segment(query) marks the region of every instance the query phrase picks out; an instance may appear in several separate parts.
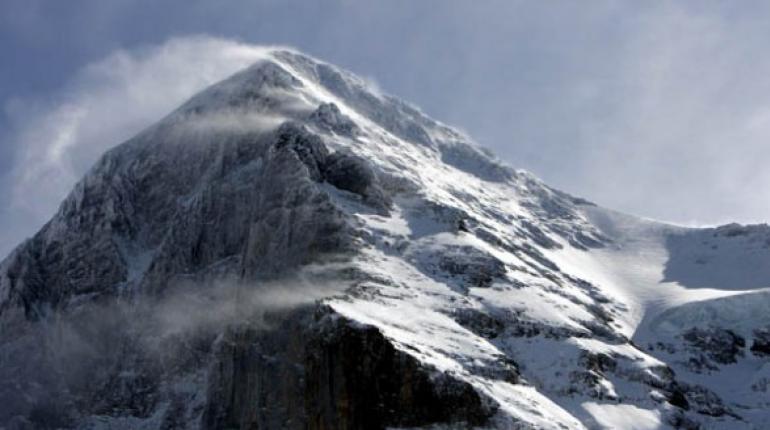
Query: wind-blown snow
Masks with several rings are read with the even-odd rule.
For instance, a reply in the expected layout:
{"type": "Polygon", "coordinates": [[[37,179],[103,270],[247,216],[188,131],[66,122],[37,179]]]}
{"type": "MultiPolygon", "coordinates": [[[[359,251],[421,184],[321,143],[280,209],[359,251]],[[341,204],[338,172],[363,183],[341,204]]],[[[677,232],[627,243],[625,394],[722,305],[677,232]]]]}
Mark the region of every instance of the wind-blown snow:
{"type": "MultiPolygon", "coordinates": [[[[353,298],[326,300],[339,314],[379,328],[395,345],[423,362],[469,382],[500,405],[499,422],[526,422],[537,428],[661,428],[671,423],[672,407],[655,399],[668,377],[663,369],[672,366],[690,383],[706,385],[728,402],[745,398],[751,388],[732,385],[729,392],[688,374],[678,363],[687,359],[682,350],[675,359],[641,347],[653,340],[680,336],[684,329],[705,324],[738,330],[745,335],[767,322],[761,311],[767,301],[756,289],[770,287],[770,259],[762,229],[712,231],[676,227],[612,212],[557,193],[527,174],[506,168],[474,146],[465,136],[380,93],[369,90],[364,82],[333,68],[329,79],[324,65],[289,52],[275,52],[273,61],[299,81],[299,98],[309,110],[322,103],[333,103],[362,130],[353,137],[336,135],[328,141],[332,148],[350,150],[372,163],[386,188],[408,191],[396,197],[388,214],[374,213],[352,202],[347,194],[333,194],[340,204],[356,215],[370,245],[355,261],[367,277],[353,298]],[[504,267],[503,274],[494,274],[487,284],[469,284],[467,277],[447,275],[447,267],[467,261],[445,261],[453,255],[478,255],[484,270],[504,267]],[[508,327],[497,337],[487,338],[458,323],[457,313],[467,308],[495,317],[508,327]],[[598,382],[590,389],[572,387],[582,371],[576,364],[598,354],[617,360],[615,369],[588,370],[598,382]],[[518,362],[525,384],[504,382],[500,375],[506,373],[503,357],[518,362]],[[509,334],[521,322],[540,331],[536,336],[509,334]],[[586,395],[594,399],[609,399],[620,404],[575,400],[586,395]],[[741,318],[742,312],[754,313],[751,318],[741,318]],[[598,329],[610,334],[597,336],[598,329]],[[405,112],[410,121],[402,122],[405,112]]],[[[747,377],[766,370],[740,371],[747,377]]],[[[725,425],[736,425],[728,416],[725,425]]]]}
{"type": "MultiPolygon", "coordinates": [[[[355,274],[351,288],[312,296],[349,320],[376,327],[396,348],[427,367],[466,382],[497,408],[491,424],[499,428],[575,429],[656,429],[701,423],[708,428],[748,428],[767,419],[767,402],[761,398],[770,386],[767,356],[762,356],[763,328],[770,327],[770,228],[765,226],[692,229],[663,224],[610,211],[552,189],[528,173],[508,168],[460,133],[427,117],[416,108],[370,88],[365,81],[317,60],[286,50],[265,50],[256,64],[193,97],[157,126],[173,130],[163,149],[181,151],[231,132],[265,134],[290,121],[311,131],[328,150],[350,163],[348,167],[360,177],[337,183],[315,171],[317,186],[350,221],[358,248],[344,269],[355,274]]],[[[130,272],[123,289],[130,292],[152,266],[155,252],[122,242],[120,252],[130,272]]],[[[263,170],[262,158],[233,173],[245,175],[263,170]]],[[[153,127],[130,145],[155,144],[153,127]]],[[[10,281],[0,278],[0,298],[8,299],[10,281]]],[[[193,189],[188,204],[201,196],[193,189]]],[[[60,228],[55,219],[49,229],[60,228]]]]}

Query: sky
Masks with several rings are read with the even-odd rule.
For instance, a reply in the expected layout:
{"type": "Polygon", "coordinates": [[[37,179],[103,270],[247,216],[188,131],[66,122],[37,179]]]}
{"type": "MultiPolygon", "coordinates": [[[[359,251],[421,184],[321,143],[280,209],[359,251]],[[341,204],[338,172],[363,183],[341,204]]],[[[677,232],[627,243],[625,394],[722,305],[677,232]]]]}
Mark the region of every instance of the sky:
{"type": "Polygon", "coordinates": [[[430,116],[461,129],[515,167],[531,171],[555,187],[613,209],[683,225],[767,222],[770,214],[770,76],[770,56],[766,55],[770,34],[770,2],[757,2],[481,1],[424,0],[420,1],[176,0],[2,0],[0,6],[0,202],[0,254],[4,255],[48,220],[73,184],[103,152],[159,119],[195,92],[233,73],[254,59],[253,45],[287,45],[367,77],[382,90],[417,105],[430,116]]]}

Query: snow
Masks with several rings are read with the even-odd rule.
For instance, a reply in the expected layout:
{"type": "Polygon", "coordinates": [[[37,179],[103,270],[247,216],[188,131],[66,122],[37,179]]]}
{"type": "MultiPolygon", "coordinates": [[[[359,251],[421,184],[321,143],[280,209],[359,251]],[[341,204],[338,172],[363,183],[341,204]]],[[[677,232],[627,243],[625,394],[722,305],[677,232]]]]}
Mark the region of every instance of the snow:
{"type": "MultiPolygon", "coordinates": [[[[740,230],[734,237],[716,237],[717,248],[703,246],[705,232],[633,217],[592,206],[567,202],[560,210],[545,205],[558,196],[532,176],[521,171],[501,182],[487,176],[494,162],[479,166],[467,158],[449,159],[402,137],[358,110],[355,103],[337,96],[283,58],[276,61],[301,81],[307,103],[335,103],[363,132],[352,140],[335,135],[336,143],[371,161],[383,178],[398,177],[412,183],[417,193],[397,196],[389,214],[372,213],[336,194],[338,203],[354,213],[372,246],[358,259],[359,268],[379,281],[362,284],[359,298],[328,301],[337,312],[357,321],[376,326],[403,351],[440,370],[450,371],[500,403],[501,415],[532,423],[538,428],[582,428],[579,418],[603,428],[661,429],[661,406],[644,380],[661,381],[658,371],[670,363],[626,343],[614,343],[593,337],[590,326],[597,323],[594,306],[602,296],[612,320],[610,329],[641,344],[668,331],[676,333],[693,324],[740,326],[741,313],[748,310],[754,318],[744,332],[767,320],[762,314],[767,301],[742,297],[770,277],[770,266],[762,244],[740,230]],[[492,256],[505,264],[507,275],[484,288],[458,288],[458,281],[436,269],[436,257],[466,246],[492,256]],[[560,333],[572,333],[565,340],[510,337],[492,342],[457,324],[450,314],[463,307],[538,325],[560,333]],[[563,394],[571,389],[568,377],[586,354],[602,354],[619,360],[616,373],[598,375],[595,395],[637,403],[579,402],[563,394]],[[560,248],[534,247],[559,270],[544,266],[540,259],[480,239],[478,235],[454,231],[453,213],[473,220],[493,235],[510,244],[524,243],[517,231],[526,224],[540,228],[546,238],[559,244],[560,248]],[[492,367],[500,356],[507,356],[521,364],[526,386],[479,377],[478,367],[492,367]],[[609,238],[605,246],[586,249],[577,248],[558,232],[562,229],[609,238]],[[563,209],[574,211],[568,222],[559,218],[563,209]],[[575,279],[586,281],[593,289],[574,283],[575,279]],[[443,209],[437,212],[428,208],[434,203],[443,209]]],[[[462,140],[439,125],[425,128],[431,142],[462,140]]],[[[477,154],[476,150],[461,149],[464,154],[477,154]]],[[[377,99],[384,103],[388,100],[378,93],[377,99]]]]}
{"type": "Polygon", "coordinates": [[[659,411],[653,410],[642,409],[632,405],[602,404],[593,402],[586,402],[582,406],[595,420],[598,426],[597,428],[611,430],[617,429],[634,430],[654,430],[658,429],[662,426],[659,411]]]}
{"type": "MultiPolygon", "coordinates": [[[[750,341],[756,328],[770,325],[770,229],[766,226],[693,229],[659,223],[592,206],[551,189],[530,174],[504,167],[460,133],[428,118],[409,105],[367,88],[365,82],[339,71],[342,89],[326,86],[313,71],[285,51],[266,50],[258,64],[191,99],[166,120],[204,137],[211,132],[271,130],[287,119],[301,122],[322,103],[334,103],[359,131],[343,135],[315,128],[331,151],[348,151],[368,161],[392,203],[388,208],[374,207],[360,196],[325,183],[318,185],[350,219],[362,247],[347,264],[357,273],[352,289],[317,298],[344,317],[378,328],[395,347],[437,371],[446,372],[467,383],[500,407],[493,421],[499,429],[525,425],[540,429],[665,429],[664,416],[674,407],[668,404],[664,392],[672,387],[674,370],[678,381],[706,386],[754,422],[765,422],[768,405],[752,387],[769,387],[770,371],[766,360],[748,355],[709,374],[696,373],[686,366],[690,353],[680,335],[690,327],[718,327],[735,331],[750,341]],[[459,311],[473,311],[485,316],[494,336],[457,318],[459,311]],[[447,260],[456,267],[470,267],[489,278],[477,283],[446,268],[447,260]],[[269,111],[244,96],[251,90],[271,100],[269,111]],[[673,352],[646,347],[657,342],[671,343],[673,352]]],[[[128,284],[138,282],[153,262],[154,252],[121,242],[120,250],[128,271],[128,284]]],[[[139,427],[146,424],[134,420],[93,417],[94,427],[139,427]]],[[[262,158],[240,173],[246,175],[263,169],[262,158]]],[[[708,421],[715,426],[736,424],[727,416],[708,421]]],[[[313,65],[324,64],[302,56],[313,65]]]]}
{"type": "MultiPolygon", "coordinates": [[[[760,257],[753,252],[751,260],[741,260],[736,246],[728,239],[717,240],[721,246],[722,251],[717,253],[714,249],[704,246],[701,240],[703,233],[698,230],[664,224],[634,217],[595,207],[582,208],[594,224],[613,240],[612,244],[606,247],[585,252],[566,247],[549,255],[561,266],[566,267],[583,278],[594,282],[631,307],[624,318],[626,334],[636,338],[645,336],[651,320],[667,310],[690,303],[703,302],[752,292],[734,288],[750,279],[770,281],[767,264],[762,265],[759,261],[767,261],[770,253],[760,257]],[[719,270],[721,280],[718,288],[710,288],[714,283],[709,273],[715,271],[708,263],[700,264],[692,263],[703,251],[708,251],[715,260],[730,262],[731,271],[719,270]],[[665,272],[682,273],[683,279],[671,279],[665,272]],[[676,250],[672,250],[669,244],[673,237],[678,243],[676,250]],[[708,279],[712,282],[686,282],[694,278],[708,279]],[[691,259],[678,255],[683,250],[691,259]]],[[[714,320],[715,324],[726,320],[714,320]]]]}
{"type": "MultiPolygon", "coordinates": [[[[770,275],[768,271],[770,256],[766,246],[766,230],[761,227],[742,230],[737,234],[725,234],[725,229],[691,229],[645,220],[594,207],[584,207],[586,214],[613,242],[610,246],[585,252],[567,248],[549,254],[561,267],[568,267],[581,277],[591,281],[630,306],[623,319],[625,333],[642,346],[661,341],[676,344],[683,331],[693,327],[716,327],[732,330],[750,341],[754,329],[770,325],[767,309],[770,305],[770,275]]],[[[659,360],[673,366],[677,373],[687,381],[710,387],[725,401],[737,405],[753,405],[752,413],[767,406],[757,400],[757,393],[751,387],[764,378],[767,371],[765,361],[746,356],[736,364],[724,366],[718,371],[703,375],[695,374],[681,364],[688,361],[688,354],[681,350],[672,354],[655,352],[659,360]]],[[[648,428],[624,421],[612,421],[617,414],[603,406],[592,405],[585,409],[607,428],[648,428]]],[[[648,410],[644,415],[648,420],[637,417],[632,421],[649,422],[652,429],[655,421],[648,410]]]]}
{"type": "MultiPolygon", "coordinates": [[[[538,428],[662,429],[662,416],[669,409],[657,387],[668,383],[660,370],[686,359],[680,352],[671,357],[636,347],[660,339],[674,339],[687,327],[709,325],[733,328],[748,337],[756,326],[770,323],[766,310],[770,296],[763,293],[770,285],[770,234],[763,228],[728,227],[718,231],[690,229],[637,218],[578,202],[551,189],[530,174],[508,168],[472,144],[466,136],[424,116],[419,110],[367,87],[366,82],[323,63],[282,50],[267,51],[261,62],[227,82],[204,92],[181,109],[219,107],[194,120],[190,126],[212,130],[244,129],[268,130],[287,119],[303,118],[322,104],[333,103],[358,129],[348,136],[326,131],[325,143],[332,151],[348,150],[370,162],[384,188],[394,195],[389,211],[374,210],[358,197],[327,184],[321,185],[339,207],[353,218],[365,248],[350,262],[362,275],[351,293],[324,300],[335,312],[360,323],[375,326],[398,348],[429,366],[465,381],[498,404],[497,425],[504,428],[523,422],[538,428]],[[501,263],[505,269],[481,285],[468,284],[468,279],[448,273],[441,262],[447,258],[471,261],[471,256],[495,269],[501,263]],[[505,329],[493,340],[461,325],[454,315],[461,310],[473,310],[497,319],[505,329]],[[274,102],[270,111],[260,111],[241,93],[258,90],[274,102]],[[518,363],[523,380],[519,383],[505,382],[505,358],[518,363]],[[314,67],[328,67],[340,75],[331,84],[322,80],[314,67]],[[577,246],[583,237],[602,246],[577,246]],[[603,356],[614,364],[589,364],[603,356]],[[260,87],[266,79],[272,86],[260,87]]],[[[754,361],[740,364],[729,374],[738,382],[724,384],[720,393],[729,401],[748,398],[747,381],[761,384],[768,370],[754,361]]],[[[132,278],[137,278],[147,263],[141,251],[130,250],[132,278]]],[[[689,381],[710,382],[677,368],[689,381]]]]}

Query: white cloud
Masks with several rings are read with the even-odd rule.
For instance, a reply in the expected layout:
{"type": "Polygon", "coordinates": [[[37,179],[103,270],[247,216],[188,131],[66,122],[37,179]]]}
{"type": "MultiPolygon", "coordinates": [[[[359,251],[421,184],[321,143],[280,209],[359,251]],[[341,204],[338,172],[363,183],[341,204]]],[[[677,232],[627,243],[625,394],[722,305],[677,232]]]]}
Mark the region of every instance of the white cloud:
{"type": "Polygon", "coordinates": [[[25,236],[29,236],[49,218],[74,184],[104,151],[126,140],[170,112],[198,91],[257,61],[264,56],[265,49],[229,40],[204,36],[172,38],[161,45],[129,51],[118,51],[101,60],[84,67],[62,91],[43,100],[16,101],[7,107],[16,131],[11,143],[16,149],[16,159],[10,177],[10,202],[0,222],[9,228],[0,235],[0,254],[4,254],[25,236]]]}
{"type": "Polygon", "coordinates": [[[594,80],[582,85],[576,84],[575,102],[579,109],[574,113],[580,129],[577,150],[569,156],[572,164],[557,180],[557,185],[567,184],[571,191],[597,199],[598,203],[637,214],[688,224],[702,225],[734,221],[749,222],[767,221],[770,210],[770,200],[766,191],[770,178],[770,170],[761,167],[770,157],[770,146],[766,142],[770,126],[768,111],[770,92],[765,84],[770,65],[760,54],[765,38],[749,25],[742,26],[738,17],[728,18],[718,11],[688,7],[677,3],[667,3],[646,11],[625,25],[618,51],[606,50],[609,66],[598,64],[594,80]]]}

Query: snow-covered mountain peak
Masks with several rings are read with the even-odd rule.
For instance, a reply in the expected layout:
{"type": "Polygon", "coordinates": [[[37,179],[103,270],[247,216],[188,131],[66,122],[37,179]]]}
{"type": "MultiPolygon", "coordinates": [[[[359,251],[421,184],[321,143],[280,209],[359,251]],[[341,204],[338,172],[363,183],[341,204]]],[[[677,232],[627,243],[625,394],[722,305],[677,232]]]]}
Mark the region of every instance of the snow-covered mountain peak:
{"type": "Polygon", "coordinates": [[[17,427],[55,420],[63,427],[92,428],[366,428],[444,426],[507,428],[760,428],[766,414],[767,359],[770,354],[770,326],[763,312],[770,280],[767,226],[686,229],[619,214],[551,188],[527,172],[512,169],[462,134],[347,72],[289,49],[265,49],[259,62],[196,95],[159,122],[106,154],[67,197],[56,216],[33,238],[21,245],[0,267],[0,405],[0,421],[17,427]],[[19,400],[18,386],[30,394],[19,400]]]}

